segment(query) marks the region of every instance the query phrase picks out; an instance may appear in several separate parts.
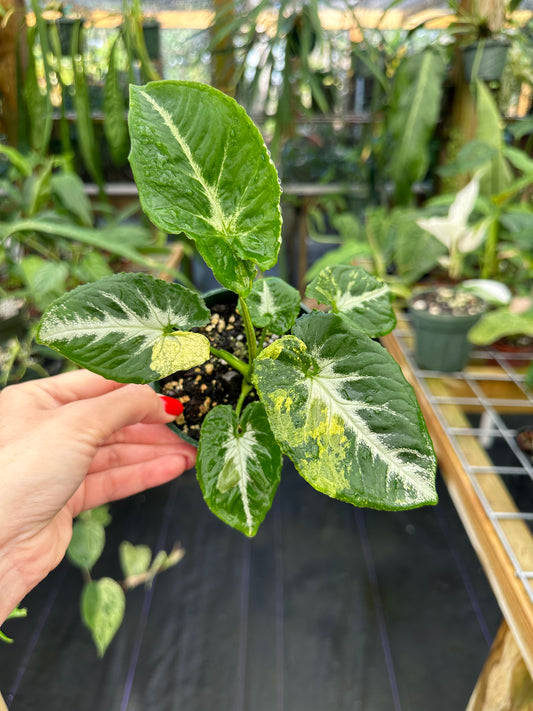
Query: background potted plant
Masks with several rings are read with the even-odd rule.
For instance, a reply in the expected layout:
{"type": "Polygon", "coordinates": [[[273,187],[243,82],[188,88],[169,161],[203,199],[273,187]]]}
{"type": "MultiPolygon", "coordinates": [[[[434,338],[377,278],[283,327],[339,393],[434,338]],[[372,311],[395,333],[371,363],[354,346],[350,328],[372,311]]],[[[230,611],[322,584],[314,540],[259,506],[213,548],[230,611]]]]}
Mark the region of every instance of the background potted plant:
{"type": "Polygon", "coordinates": [[[415,336],[415,359],[421,368],[449,372],[462,370],[468,359],[471,348],[467,335],[469,330],[481,316],[485,308],[485,302],[474,293],[456,288],[455,283],[462,277],[464,256],[479,247],[485,238],[486,228],[484,222],[470,227],[468,221],[479,192],[480,175],[478,173],[465,187],[458,192],[445,217],[419,218],[417,224],[438,239],[448,250],[448,255],[441,258],[441,263],[447,267],[451,285],[440,285],[415,293],[409,301],[409,305],[415,336]]]}
{"type": "Polygon", "coordinates": [[[219,360],[228,364],[241,383],[236,404],[211,404],[201,428],[196,472],[208,507],[221,519],[248,535],[254,535],[271,505],[280,476],[283,453],[289,456],[302,476],[318,491],[352,504],[383,509],[401,509],[435,503],[435,455],[414,393],[391,356],[374,338],[391,330],[395,322],[387,286],[360,269],[343,266],[324,270],[308,287],[307,294],[330,309],[300,316],[299,295],[280,278],[255,278],[276,264],[281,241],[280,188],[278,177],[258,129],[234,100],[211,87],[189,82],[162,81],[131,88],[129,122],[132,147],[130,159],[144,211],[157,226],[170,233],[186,232],[220,284],[234,293],[243,329],[244,353],[234,353],[212,346],[207,336],[211,315],[201,296],[181,285],[160,281],[143,274],[121,274],[73,290],[55,302],[42,316],[38,338],[82,366],[123,382],[154,382],[212,359],[213,368],[219,360]]]}
{"type": "Polygon", "coordinates": [[[522,0],[512,0],[507,4],[496,5],[486,9],[481,8],[478,0],[474,1],[470,10],[465,9],[460,3],[453,0],[449,0],[449,5],[454,11],[457,19],[449,26],[448,30],[455,38],[462,53],[465,78],[468,84],[474,79],[485,81],[496,81],[501,78],[511,43],[517,33],[512,18],[513,14],[521,4],[522,0]]]}

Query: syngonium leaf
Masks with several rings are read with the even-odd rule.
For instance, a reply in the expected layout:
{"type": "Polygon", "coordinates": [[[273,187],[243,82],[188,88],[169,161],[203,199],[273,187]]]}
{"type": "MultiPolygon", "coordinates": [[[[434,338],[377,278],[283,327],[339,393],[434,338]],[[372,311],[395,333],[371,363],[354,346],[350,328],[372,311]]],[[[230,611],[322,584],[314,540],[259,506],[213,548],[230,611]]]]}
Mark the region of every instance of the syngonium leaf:
{"type": "Polygon", "coordinates": [[[306,288],[306,296],[314,298],[320,303],[331,306],[333,313],[339,314],[348,327],[354,327],[371,337],[377,337],[390,332],[396,324],[396,320],[391,303],[391,293],[389,288],[383,281],[368,274],[363,268],[346,265],[327,266],[306,288]]]}
{"type": "Polygon", "coordinates": [[[206,324],[209,319],[209,312],[200,296],[194,292],[178,284],[171,284],[141,273],[117,275],[78,287],[54,302],[43,315],[37,334],[38,341],[53,348],[77,364],[111,379],[121,382],[149,383],[181,370],[203,363],[209,356],[209,341],[202,335],[187,330],[206,324]]]}
{"type": "Polygon", "coordinates": [[[97,521],[89,520],[77,520],[73,525],[71,541],[67,550],[67,555],[70,561],[78,567],[90,570],[101,556],[105,545],[105,533],[104,526],[97,521]]]}
{"type": "Polygon", "coordinates": [[[292,459],[300,473],[313,487],[329,496],[361,506],[395,510],[436,503],[435,478],[436,462],[431,441],[413,390],[405,380],[399,367],[384,348],[364,334],[352,331],[338,315],[315,312],[299,319],[290,335],[277,340],[260,353],[254,364],[254,382],[265,407],[273,433],[281,448],[292,459]]]}
{"type": "Polygon", "coordinates": [[[203,422],[197,460],[197,475],[205,500],[212,512],[226,523],[249,536],[253,536],[270,508],[280,479],[282,459],[281,452],[273,436],[262,403],[254,402],[247,406],[240,421],[235,411],[229,405],[219,405],[210,411],[203,422]]]}
{"type": "Polygon", "coordinates": [[[251,292],[246,300],[254,326],[261,328],[267,328],[271,333],[282,335],[288,331],[294,324],[299,314],[301,301],[299,291],[278,277],[267,277],[255,281],[251,292]]]}
{"type": "Polygon", "coordinates": [[[269,156],[261,134],[242,108],[233,99],[209,86],[185,81],[152,82],[144,87],[131,86],[129,120],[131,143],[130,161],[144,211],[157,226],[171,233],[183,232],[195,240],[197,249],[222,285],[242,295],[249,294],[257,264],[263,270],[272,267],[276,261],[281,239],[280,187],[275,167],[269,156]]]}
{"type": "Polygon", "coordinates": [[[125,594],[119,583],[110,578],[103,578],[96,581],[92,581],[86,584],[83,590],[80,603],[83,622],[90,630],[99,656],[102,657],[119,628],[123,620],[125,609],[125,594]]]}

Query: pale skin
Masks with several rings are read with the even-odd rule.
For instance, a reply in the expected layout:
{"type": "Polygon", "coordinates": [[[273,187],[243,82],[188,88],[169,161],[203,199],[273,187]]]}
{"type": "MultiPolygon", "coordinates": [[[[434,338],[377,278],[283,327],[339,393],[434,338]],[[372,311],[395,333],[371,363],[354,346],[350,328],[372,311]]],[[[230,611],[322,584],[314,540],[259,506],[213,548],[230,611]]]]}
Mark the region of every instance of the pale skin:
{"type": "Polygon", "coordinates": [[[0,394],[0,625],[23,599],[63,558],[71,538],[73,518],[83,511],[167,482],[195,465],[196,449],[182,440],[165,425],[173,419],[156,393],[148,385],[122,385],[83,370],[79,370],[52,377],[7,387],[0,394]]]}

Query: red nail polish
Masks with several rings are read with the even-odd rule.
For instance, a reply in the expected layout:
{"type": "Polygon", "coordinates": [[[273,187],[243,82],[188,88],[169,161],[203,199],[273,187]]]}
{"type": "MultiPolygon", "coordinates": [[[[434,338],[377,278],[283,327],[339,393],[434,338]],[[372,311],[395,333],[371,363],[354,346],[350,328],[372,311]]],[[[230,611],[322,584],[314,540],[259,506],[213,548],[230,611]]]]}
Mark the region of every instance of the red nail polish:
{"type": "Polygon", "coordinates": [[[166,396],[160,395],[160,397],[164,404],[165,410],[167,413],[175,416],[179,416],[183,413],[184,407],[182,403],[178,399],[166,396]]]}

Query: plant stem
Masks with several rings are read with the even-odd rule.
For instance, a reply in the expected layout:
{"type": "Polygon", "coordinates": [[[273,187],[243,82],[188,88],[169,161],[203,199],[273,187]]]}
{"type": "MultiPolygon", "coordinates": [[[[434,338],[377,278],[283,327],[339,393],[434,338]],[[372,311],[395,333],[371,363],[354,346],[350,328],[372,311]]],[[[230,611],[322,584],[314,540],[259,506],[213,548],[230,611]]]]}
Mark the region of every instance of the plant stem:
{"type": "Polygon", "coordinates": [[[253,388],[252,384],[244,379],[242,386],[241,392],[238,401],[236,405],[236,413],[239,418],[241,410],[244,402],[247,396],[253,388]]]}
{"type": "Polygon", "coordinates": [[[213,347],[210,347],[210,353],[216,357],[220,358],[228,363],[229,365],[240,373],[246,381],[248,381],[251,368],[248,364],[243,361],[232,354],[222,349],[217,349],[213,347]]]}
{"type": "Polygon", "coordinates": [[[247,341],[250,367],[251,367],[256,356],[257,350],[257,345],[255,332],[249,311],[245,300],[241,297],[239,297],[239,308],[243,321],[247,341]]]}

